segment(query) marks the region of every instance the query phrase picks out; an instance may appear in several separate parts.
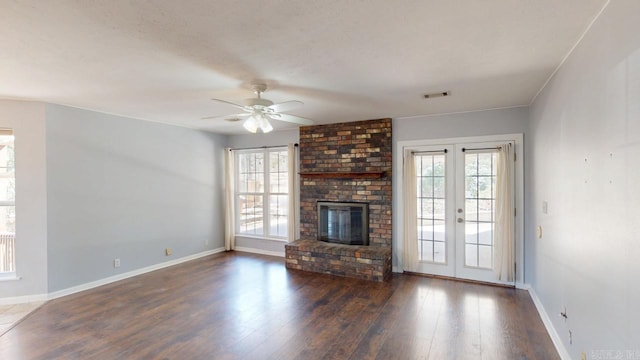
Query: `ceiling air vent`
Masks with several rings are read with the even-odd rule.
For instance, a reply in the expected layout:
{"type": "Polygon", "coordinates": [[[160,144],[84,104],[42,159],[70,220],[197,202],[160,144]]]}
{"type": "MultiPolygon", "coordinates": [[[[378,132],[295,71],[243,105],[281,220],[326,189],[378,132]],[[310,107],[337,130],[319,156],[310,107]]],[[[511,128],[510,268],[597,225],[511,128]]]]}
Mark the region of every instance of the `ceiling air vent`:
{"type": "Polygon", "coordinates": [[[425,94],[422,96],[426,99],[428,99],[440,97],[446,97],[451,95],[451,92],[449,91],[442,91],[444,92],[439,92],[427,94],[425,94]]]}

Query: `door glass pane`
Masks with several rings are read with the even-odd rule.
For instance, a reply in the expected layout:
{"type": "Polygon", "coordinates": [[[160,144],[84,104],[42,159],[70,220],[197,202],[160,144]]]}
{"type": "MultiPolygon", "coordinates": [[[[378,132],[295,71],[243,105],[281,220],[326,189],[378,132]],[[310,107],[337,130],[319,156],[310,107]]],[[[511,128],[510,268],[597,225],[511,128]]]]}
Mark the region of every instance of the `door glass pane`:
{"type": "Polygon", "coordinates": [[[465,247],[465,266],[472,267],[477,267],[478,265],[478,246],[476,245],[470,244],[466,244],[465,247]]]}
{"type": "Polygon", "coordinates": [[[446,263],[445,228],[445,159],[445,154],[422,154],[415,156],[417,195],[418,217],[417,222],[418,226],[419,260],[424,261],[438,263],[446,263]]]}
{"type": "Polygon", "coordinates": [[[465,201],[466,219],[469,221],[477,221],[478,219],[478,200],[474,199],[468,199],[468,197],[465,201]]]}
{"type": "Polygon", "coordinates": [[[478,240],[478,224],[477,222],[473,222],[467,221],[465,224],[465,243],[470,244],[477,244],[478,240]]]}
{"type": "Polygon", "coordinates": [[[465,267],[492,268],[493,235],[495,216],[495,195],[497,151],[489,151],[491,152],[471,153],[465,153],[465,228],[465,267]]]}
{"type": "Polygon", "coordinates": [[[435,220],[434,223],[434,231],[433,236],[434,234],[434,240],[439,241],[444,241],[445,239],[445,221],[443,220],[435,220]]]}
{"type": "Polygon", "coordinates": [[[492,248],[491,246],[487,246],[479,245],[478,248],[478,267],[483,268],[491,268],[492,266],[492,248]]]}
{"type": "Polygon", "coordinates": [[[434,262],[439,263],[445,263],[446,261],[445,255],[446,253],[445,248],[446,250],[445,243],[440,241],[435,241],[434,244],[434,262]]]}

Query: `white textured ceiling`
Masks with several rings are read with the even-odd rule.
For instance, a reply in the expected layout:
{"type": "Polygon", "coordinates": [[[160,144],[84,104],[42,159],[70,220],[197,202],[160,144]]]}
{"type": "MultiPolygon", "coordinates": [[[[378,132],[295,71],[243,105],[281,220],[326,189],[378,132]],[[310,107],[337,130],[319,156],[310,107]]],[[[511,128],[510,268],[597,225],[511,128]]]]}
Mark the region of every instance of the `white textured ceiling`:
{"type": "MultiPolygon", "coordinates": [[[[223,133],[243,133],[242,125],[221,120],[203,121],[202,116],[235,113],[234,108],[207,100],[214,97],[236,102],[253,96],[247,84],[261,78],[271,87],[263,96],[276,102],[297,99],[306,105],[290,113],[324,123],[391,117],[401,117],[528,105],[604,5],[607,0],[400,0],[332,0],[310,1],[272,0],[164,0],[148,1],[24,0],[16,1],[0,0],[0,98],[38,100],[223,133]],[[424,100],[422,94],[450,89],[452,97],[424,100]]],[[[291,128],[291,124],[273,122],[276,129],[291,128]]]]}

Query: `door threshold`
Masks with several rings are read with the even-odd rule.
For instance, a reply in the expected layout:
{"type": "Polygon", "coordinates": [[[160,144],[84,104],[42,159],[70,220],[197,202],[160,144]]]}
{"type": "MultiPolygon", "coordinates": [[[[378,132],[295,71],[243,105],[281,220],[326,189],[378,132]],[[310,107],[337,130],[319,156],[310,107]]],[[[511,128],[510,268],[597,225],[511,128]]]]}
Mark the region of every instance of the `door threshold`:
{"type": "Polygon", "coordinates": [[[417,276],[424,277],[461,282],[474,284],[491,286],[496,287],[500,287],[504,288],[515,289],[515,285],[501,284],[483,281],[459,278],[441,275],[429,274],[421,273],[417,272],[403,271],[404,274],[417,276]]]}

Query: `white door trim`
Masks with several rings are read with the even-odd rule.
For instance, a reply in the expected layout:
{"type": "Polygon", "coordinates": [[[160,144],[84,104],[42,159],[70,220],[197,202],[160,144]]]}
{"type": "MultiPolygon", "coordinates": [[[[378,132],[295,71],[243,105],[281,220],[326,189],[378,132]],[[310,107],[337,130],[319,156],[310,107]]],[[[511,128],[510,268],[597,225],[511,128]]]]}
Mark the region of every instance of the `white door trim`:
{"type": "Polygon", "coordinates": [[[515,154],[516,158],[515,171],[516,180],[515,184],[516,206],[517,211],[516,222],[516,287],[522,288],[524,283],[524,152],[523,133],[517,134],[506,134],[483,136],[452,138],[398,141],[393,152],[393,213],[393,241],[392,246],[394,266],[394,271],[402,273],[403,265],[403,241],[404,233],[402,224],[404,219],[403,208],[403,183],[402,179],[403,169],[403,155],[406,148],[412,148],[418,146],[453,145],[458,143],[475,142],[507,141],[511,140],[515,142],[515,154]]]}

